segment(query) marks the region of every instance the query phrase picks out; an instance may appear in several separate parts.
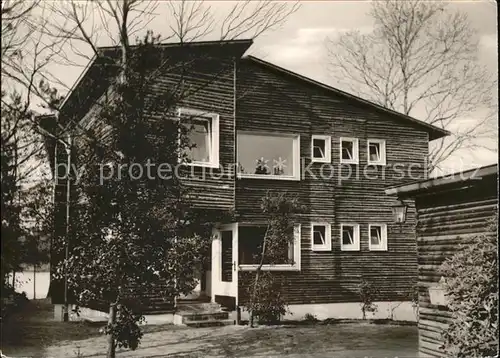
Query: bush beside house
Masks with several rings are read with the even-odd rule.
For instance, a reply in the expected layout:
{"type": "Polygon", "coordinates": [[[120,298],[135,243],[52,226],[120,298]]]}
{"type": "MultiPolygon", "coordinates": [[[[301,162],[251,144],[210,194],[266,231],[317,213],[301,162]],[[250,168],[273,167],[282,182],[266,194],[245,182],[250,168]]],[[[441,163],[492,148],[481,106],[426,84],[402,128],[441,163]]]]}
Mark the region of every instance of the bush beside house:
{"type": "Polygon", "coordinates": [[[455,357],[493,357],[498,355],[498,281],[497,224],[496,217],[491,220],[487,233],[475,236],[471,241],[453,256],[445,261],[440,269],[446,278],[445,287],[448,300],[448,307],[452,314],[452,322],[444,333],[444,348],[448,355],[455,357]]]}

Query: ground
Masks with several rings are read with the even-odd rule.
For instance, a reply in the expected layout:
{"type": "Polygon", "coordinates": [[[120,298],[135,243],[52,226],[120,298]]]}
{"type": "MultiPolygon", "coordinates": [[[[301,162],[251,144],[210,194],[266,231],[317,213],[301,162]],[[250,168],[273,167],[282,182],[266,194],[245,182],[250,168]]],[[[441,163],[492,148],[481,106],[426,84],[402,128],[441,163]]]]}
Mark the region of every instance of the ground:
{"type": "MultiPolygon", "coordinates": [[[[364,323],[350,323],[348,324],[331,324],[297,325],[251,328],[247,326],[229,326],[217,328],[185,328],[174,326],[148,326],[140,346],[136,351],[120,350],[117,357],[304,357],[417,357],[417,328],[413,326],[379,325],[364,323]]],[[[27,309],[8,324],[4,322],[2,329],[2,351],[9,357],[103,357],[106,351],[106,338],[98,333],[99,327],[78,323],[50,322],[49,304],[42,301],[34,301],[27,309]]]]}

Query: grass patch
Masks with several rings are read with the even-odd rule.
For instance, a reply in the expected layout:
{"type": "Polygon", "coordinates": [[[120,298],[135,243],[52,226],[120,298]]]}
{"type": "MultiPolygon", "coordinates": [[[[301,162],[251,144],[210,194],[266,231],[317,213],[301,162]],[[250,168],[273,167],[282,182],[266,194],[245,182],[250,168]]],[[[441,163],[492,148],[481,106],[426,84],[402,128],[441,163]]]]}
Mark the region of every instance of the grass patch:
{"type": "Polygon", "coordinates": [[[1,323],[1,348],[3,353],[9,355],[18,355],[38,357],[43,356],[43,351],[45,347],[64,341],[77,341],[100,335],[99,331],[99,327],[82,322],[58,322],[53,319],[53,307],[49,300],[33,300],[26,303],[22,310],[13,314],[1,323]]]}

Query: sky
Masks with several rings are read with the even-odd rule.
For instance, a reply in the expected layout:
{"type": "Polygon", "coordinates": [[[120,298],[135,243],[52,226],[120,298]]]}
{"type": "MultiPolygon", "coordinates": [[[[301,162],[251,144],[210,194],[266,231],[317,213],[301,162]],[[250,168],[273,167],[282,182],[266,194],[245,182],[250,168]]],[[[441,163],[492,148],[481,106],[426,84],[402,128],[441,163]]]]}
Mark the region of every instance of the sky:
{"type": "MultiPolygon", "coordinates": [[[[357,30],[363,33],[371,31],[374,23],[368,14],[371,4],[367,1],[305,1],[298,12],[291,16],[285,26],[281,29],[257,39],[254,46],[254,50],[257,56],[291,70],[328,84],[343,89],[341,85],[329,70],[329,61],[325,44],[327,38],[334,39],[344,32],[352,30],[357,30]]],[[[492,77],[498,78],[497,15],[496,4],[491,1],[453,1],[448,3],[449,10],[457,10],[466,13],[472,27],[476,30],[479,43],[479,64],[486,66],[492,77]]],[[[458,151],[443,164],[443,168],[436,175],[449,172],[464,170],[474,167],[496,163],[498,159],[498,153],[483,149],[458,151]]],[[[498,147],[497,143],[493,143],[493,147],[498,147]]]]}
{"type": "MultiPolygon", "coordinates": [[[[368,14],[371,5],[369,1],[302,1],[299,10],[292,14],[280,28],[268,32],[258,37],[247,53],[258,57],[332,86],[342,88],[338,81],[329,70],[327,52],[325,44],[327,38],[334,39],[343,32],[353,30],[368,32],[373,28],[373,22],[368,14]]],[[[457,0],[447,3],[450,10],[459,10],[467,14],[469,21],[477,33],[479,44],[479,64],[486,66],[491,73],[492,78],[498,78],[497,29],[497,11],[495,2],[486,0],[466,1],[457,0]]],[[[466,165],[464,169],[497,162],[497,154],[486,150],[475,150],[474,152],[464,151],[458,153],[446,163],[450,170],[456,170],[458,165],[466,165]]],[[[160,3],[155,16],[147,27],[157,33],[165,35],[168,30],[168,11],[166,3],[160,3]]],[[[216,21],[224,16],[236,4],[231,1],[207,1],[216,21]]],[[[84,67],[66,67],[57,69],[65,82],[69,87],[76,81],[84,67]]],[[[101,38],[99,45],[110,45],[109,41],[101,38]]],[[[86,61],[81,59],[79,64],[84,65],[86,61]]]]}

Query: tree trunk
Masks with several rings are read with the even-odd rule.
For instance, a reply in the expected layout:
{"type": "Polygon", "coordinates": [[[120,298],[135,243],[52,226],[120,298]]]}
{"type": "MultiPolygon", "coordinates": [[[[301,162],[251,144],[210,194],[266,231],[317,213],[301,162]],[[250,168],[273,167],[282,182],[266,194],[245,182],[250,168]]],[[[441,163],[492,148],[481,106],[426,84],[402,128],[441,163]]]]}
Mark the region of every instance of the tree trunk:
{"type": "MultiPolygon", "coordinates": [[[[107,358],[115,358],[116,354],[115,350],[116,348],[115,339],[112,331],[108,335],[108,345],[107,358]]],[[[109,328],[113,328],[116,321],[116,304],[114,303],[110,304],[109,308],[108,327],[109,328]]]]}
{"type": "Polygon", "coordinates": [[[268,232],[269,230],[269,225],[264,236],[264,237],[260,261],[259,265],[256,270],[256,276],[255,278],[253,291],[251,296],[250,307],[251,308],[250,315],[250,325],[253,329],[254,325],[254,311],[253,307],[255,303],[255,300],[258,288],[258,282],[261,270],[264,262],[265,256],[266,245],[268,232]]]}
{"type": "Polygon", "coordinates": [[[36,299],[36,264],[34,264],[33,271],[33,290],[34,288],[33,295],[33,299],[36,299]]]}

